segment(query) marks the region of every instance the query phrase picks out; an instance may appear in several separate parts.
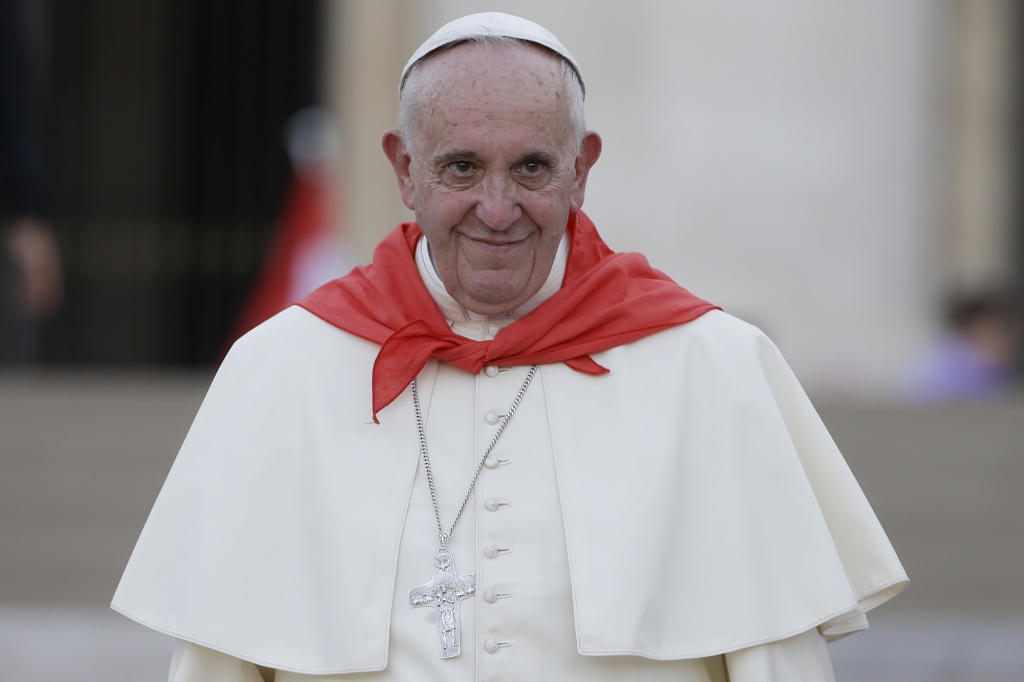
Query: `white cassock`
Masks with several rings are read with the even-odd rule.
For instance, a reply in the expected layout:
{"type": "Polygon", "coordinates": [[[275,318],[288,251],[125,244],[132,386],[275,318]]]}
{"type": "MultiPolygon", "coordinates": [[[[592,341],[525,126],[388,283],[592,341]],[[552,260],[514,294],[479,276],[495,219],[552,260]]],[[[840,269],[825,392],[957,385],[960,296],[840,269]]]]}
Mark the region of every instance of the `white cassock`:
{"type": "MultiPolygon", "coordinates": [[[[834,680],[825,641],[867,627],[864,613],[904,587],[907,577],[849,469],[777,349],[757,329],[719,311],[593,357],[611,373],[594,378],[557,363],[542,366],[480,477],[449,544],[458,574],[476,574],[477,594],[461,603],[461,656],[441,660],[434,609],[409,607],[409,589],[429,581],[438,544],[436,526],[418,445],[410,391],[380,413],[380,426],[370,423],[370,370],[378,348],[294,306],[239,340],[218,374],[150,516],[112,604],[121,613],[178,638],[169,679],[173,682],[261,681],[256,663],[276,670],[276,682],[340,679],[363,682],[505,680],[731,682],[819,682],[834,680]]],[[[417,378],[442,522],[451,523],[495,426],[487,413],[505,413],[529,368],[500,368],[476,375],[431,360],[417,378]]],[[[563,275],[568,244],[563,243],[547,285],[510,317],[485,318],[465,312],[443,289],[422,243],[415,256],[420,275],[455,332],[485,340],[556,292],[563,275]]]]}

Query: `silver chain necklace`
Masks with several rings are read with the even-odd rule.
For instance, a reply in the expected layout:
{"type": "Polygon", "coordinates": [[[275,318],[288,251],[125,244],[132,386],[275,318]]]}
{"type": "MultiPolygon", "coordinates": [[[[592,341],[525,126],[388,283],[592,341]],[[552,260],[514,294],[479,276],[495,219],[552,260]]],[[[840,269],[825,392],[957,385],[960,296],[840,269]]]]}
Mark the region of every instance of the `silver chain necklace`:
{"type": "Polygon", "coordinates": [[[434,606],[437,623],[442,659],[459,656],[461,635],[459,605],[462,599],[474,595],[476,590],[476,575],[458,576],[451,553],[447,548],[447,543],[466,506],[486,460],[495,446],[518,407],[537,370],[537,365],[532,365],[519,391],[478,463],[466,494],[448,532],[444,532],[440,517],[426,441],[424,424],[415,379],[411,384],[421,452],[438,529],[440,548],[434,558],[432,582],[410,589],[410,607],[434,606]]]}

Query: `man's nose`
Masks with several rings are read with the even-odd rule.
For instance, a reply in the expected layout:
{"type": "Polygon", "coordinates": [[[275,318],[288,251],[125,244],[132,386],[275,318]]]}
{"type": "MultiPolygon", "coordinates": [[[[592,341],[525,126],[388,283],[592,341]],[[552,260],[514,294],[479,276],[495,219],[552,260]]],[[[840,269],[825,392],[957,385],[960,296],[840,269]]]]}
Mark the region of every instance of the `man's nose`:
{"type": "Polygon", "coordinates": [[[522,216],[522,211],[518,201],[518,194],[515,184],[494,176],[486,178],[481,188],[481,193],[476,206],[476,214],[478,218],[493,230],[502,231],[514,224],[522,216]]]}

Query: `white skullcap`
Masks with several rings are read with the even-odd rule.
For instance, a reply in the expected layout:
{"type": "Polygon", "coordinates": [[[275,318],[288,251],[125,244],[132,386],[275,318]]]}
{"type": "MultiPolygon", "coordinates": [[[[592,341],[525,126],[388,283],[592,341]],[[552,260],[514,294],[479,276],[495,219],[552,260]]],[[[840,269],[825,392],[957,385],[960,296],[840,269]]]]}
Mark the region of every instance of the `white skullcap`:
{"type": "Polygon", "coordinates": [[[462,17],[446,24],[437,31],[416,50],[404,68],[401,76],[399,94],[403,89],[408,73],[413,66],[434,51],[447,45],[478,37],[494,36],[511,38],[535,43],[548,49],[566,59],[573,68],[585,94],[585,86],[578,64],[569,52],[551,32],[534,22],[515,16],[498,12],[485,12],[462,17]]]}

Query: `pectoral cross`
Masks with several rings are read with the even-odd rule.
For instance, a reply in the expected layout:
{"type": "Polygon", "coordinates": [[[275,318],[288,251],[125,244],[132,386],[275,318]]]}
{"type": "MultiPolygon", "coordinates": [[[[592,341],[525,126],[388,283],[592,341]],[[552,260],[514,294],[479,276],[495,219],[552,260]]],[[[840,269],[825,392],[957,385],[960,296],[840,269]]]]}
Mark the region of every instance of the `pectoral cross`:
{"type": "Polygon", "coordinates": [[[434,606],[440,642],[441,659],[450,658],[460,654],[460,640],[461,636],[459,607],[461,599],[475,595],[476,585],[475,575],[458,576],[451,553],[443,548],[435,555],[433,577],[430,583],[411,589],[409,595],[410,607],[434,606]]]}

